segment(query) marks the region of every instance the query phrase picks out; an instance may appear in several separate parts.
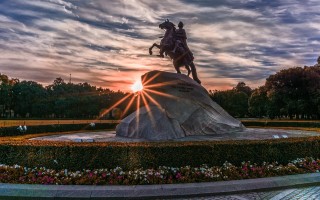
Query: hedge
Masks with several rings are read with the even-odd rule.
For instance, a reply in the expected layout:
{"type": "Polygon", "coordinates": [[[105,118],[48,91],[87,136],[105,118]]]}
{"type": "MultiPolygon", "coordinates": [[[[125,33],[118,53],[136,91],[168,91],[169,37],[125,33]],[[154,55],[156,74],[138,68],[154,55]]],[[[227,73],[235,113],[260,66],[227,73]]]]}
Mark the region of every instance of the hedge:
{"type": "Polygon", "coordinates": [[[250,126],[267,127],[298,127],[315,128],[320,128],[320,122],[303,122],[291,121],[293,122],[287,121],[282,122],[280,121],[246,121],[242,121],[243,125],[246,126],[250,126]]]}
{"type": "Polygon", "coordinates": [[[227,161],[239,166],[242,161],[249,161],[257,163],[278,161],[277,162],[285,164],[290,160],[311,156],[316,158],[320,156],[320,137],[311,137],[307,138],[295,138],[258,141],[217,141],[195,142],[162,142],[140,143],[85,143],[63,142],[25,141],[19,141],[15,142],[9,141],[0,143],[0,163],[12,165],[17,164],[30,167],[38,166],[42,166],[53,169],[61,169],[65,168],[74,170],[102,168],[114,168],[118,166],[124,169],[151,168],[162,166],[180,167],[188,165],[196,167],[202,164],[207,164],[213,166],[220,166],[227,161]]]}
{"type": "Polygon", "coordinates": [[[0,127],[0,137],[7,136],[13,136],[31,134],[36,134],[54,132],[65,132],[69,131],[90,130],[94,130],[111,129],[115,129],[117,123],[97,123],[93,126],[88,125],[90,124],[71,124],[51,125],[32,126],[28,126],[26,132],[23,132],[19,131],[17,127],[0,127]]]}

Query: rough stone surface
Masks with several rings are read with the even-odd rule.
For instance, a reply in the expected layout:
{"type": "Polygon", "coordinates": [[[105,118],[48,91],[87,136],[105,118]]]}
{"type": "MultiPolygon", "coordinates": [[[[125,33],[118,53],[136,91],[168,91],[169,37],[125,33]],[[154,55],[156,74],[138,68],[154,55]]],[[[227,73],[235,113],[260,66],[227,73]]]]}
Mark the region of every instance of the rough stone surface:
{"type": "Polygon", "coordinates": [[[144,90],[139,95],[142,102],[145,99],[148,103],[146,107],[142,107],[127,117],[117,126],[116,130],[117,136],[136,138],[142,138],[150,140],[165,140],[181,138],[188,136],[201,135],[221,134],[243,130],[244,128],[240,121],[232,117],[210,98],[207,90],[192,79],[185,75],[159,71],[151,71],[142,76],[142,82],[144,86],[144,90]]]}

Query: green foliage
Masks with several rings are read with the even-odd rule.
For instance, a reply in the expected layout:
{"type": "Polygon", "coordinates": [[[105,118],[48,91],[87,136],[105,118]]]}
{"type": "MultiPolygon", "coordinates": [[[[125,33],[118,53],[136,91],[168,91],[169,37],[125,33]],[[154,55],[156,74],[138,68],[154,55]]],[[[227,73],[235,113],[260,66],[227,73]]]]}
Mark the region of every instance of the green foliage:
{"type": "Polygon", "coordinates": [[[114,168],[118,166],[125,169],[152,168],[160,166],[169,166],[178,167],[190,165],[196,167],[204,163],[213,166],[221,165],[226,161],[239,165],[245,160],[257,163],[277,161],[281,164],[285,164],[289,161],[299,157],[311,156],[316,157],[320,156],[320,137],[314,137],[312,138],[296,138],[260,141],[228,141],[220,142],[216,141],[204,142],[177,142],[155,143],[90,143],[52,142],[30,141],[18,143],[4,143],[0,144],[0,163],[25,165],[29,167],[40,166],[55,169],[63,169],[65,168],[75,170],[101,168],[114,168]]]}
{"type": "MultiPolygon", "coordinates": [[[[52,84],[45,87],[33,81],[21,81],[13,79],[10,80],[7,76],[0,74],[0,117],[9,117],[8,111],[14,110],[15,117],[29,118],[27,117],[38,118],[93,118],[98,117],[103,110],[110,107],[123,98],[126,94],[120,91],[115,92],[107,89],[98,88],[87,83],[81,83],[77,84],[69,83],[65,83],[63,79],[57,78],[52,84]]],[[[122,110],[124,110],[130,99],[128,99],[118,106],[122,110]]],[[[129,110],[129,113],[133,110],[129,110]]],[[[110,113],[104,113],[108,115],[110,113]]],[[[110,116],[106,116],[107,119],[110,116]]]]}
{"type": "Polygon", "coordinates": [[[264,86],[254,90],[252,93],[250,98],[249,99],[249,112],[254,116],[256,116],[260,118],[264,116],[266,116],[268,108],[268,102],[267,93],[264,86]]]}
{"type": "Polygon", "coordinates": [[[251,126],[268,127],[297,127],[314,128],[320,128],[320,122],[303,122],[291,121],[293,122],[287,121],[283,122],[279,121],[242,121],[242,124],[246,126],[251,126]]]}
{"type": "Polygon", "coordinates": [[[250,97],[252,93],[252,89],[243,82],[239,82],[236,87],[235,87],[232,89],[238,92],[242,92],[244,93],[249,97],[250,97]]]}
{"type": "Polygon", "coordinates": [[[319,118],[319,113],[317,109],[313,109],[318,107],[320,102],[318,98],[320,90],[320,67],[297,67],[295,68],[291,68],[284,70],[282,70],[274,75],[271,75],[267,80],[265,85],[268,95],[269,100],[273,107],[274,111],[274,115],[279,116],[288,116],[291,120],[294,116],[297,118],[301,117],[314,118],[319,118]]]}
{"type": "Polygon", "coordinates": [[[235,117],[245,117],[248,113],[248,98],[249,98],[247,94],[241,91],[232,90],[229,90],[225,91],[211,91],[210,95],[212,100],[219,104],[222,108],[223,108],[231,115],[235,117]]]}
{"type": "Polygon", "coordinates": [[[44,108],[45,107],[46,91],[41,85],[35,82],[31,81],[23,81],[21,82],[16,84],[12,87],[13,99],[14,104],[12,106],[14,110],[22,116],[26,116],[27,114],[28,113],[34,116],[41,116],[41,113],[45,111],[44,108]]]}
{"type": "Polygon", "coordinates": [[[74,124],[50,125],[32,126],[28,126],[26,132],[22,132],[17,129],[17,127],[0,127],[0,137],[7,136],[14,136],[30,134],[38,134],[42,133],[59,132],[75,131],[84,130],[96,130],[111,129],[115,129],[115,128],[117,124],[116,123],[110,124],[112,123],[97,123],[93,126],[88,125],[90,124],[74,124]]]}

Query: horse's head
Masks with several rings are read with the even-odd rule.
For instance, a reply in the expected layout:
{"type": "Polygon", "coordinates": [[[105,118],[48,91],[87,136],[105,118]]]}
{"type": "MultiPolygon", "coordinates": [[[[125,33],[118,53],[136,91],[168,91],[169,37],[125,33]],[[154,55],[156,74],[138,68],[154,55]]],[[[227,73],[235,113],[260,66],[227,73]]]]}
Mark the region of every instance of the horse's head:
{"type": "Polygon", "coordinates": [[[167,30],[171,30],[171,29],[175,28],[175,25],[167,19],[168,20],[164,20],[166,21],[164,22],[160,24],[159,23],[159,28],[167,30]]]}

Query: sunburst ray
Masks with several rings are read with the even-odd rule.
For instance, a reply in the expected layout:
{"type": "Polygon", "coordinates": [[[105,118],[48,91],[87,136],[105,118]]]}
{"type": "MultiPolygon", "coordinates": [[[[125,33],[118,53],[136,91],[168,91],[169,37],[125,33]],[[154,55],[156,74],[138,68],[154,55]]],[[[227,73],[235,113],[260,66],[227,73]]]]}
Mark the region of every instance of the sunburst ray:
{"type": "Polygon", "coordinates": [[[147,84],[156,78],[160,75],[160,72],[159,72],[157,73],[153,76],[146,80],[147,76],[144,76],[142,80],[143,87],[144,86],[149,85],[147,84]]]}
{"type": "Polygon", "coordinates": [[[130,93],[128,94],[113,105],[110,107],[104,110],[100,116],[97,118],[99,119],[107,113],[109,112],[114,108],[119,105],[132,95],[134,94],[132,93],[130,93]]]}
{"type": "Polygon", "coordinates": [[[150,89],[151,88],[161,87],[169,85],[172,85],[177,82],[174,80],[171,81],[163,82],[162,83],[148,84],[144,85],[144,88],[150,89]]]}
{"type": "Polygon", "coordinates": [[[155,120],[150,107],[148,102],[147,101],[146,97],[145,97],[144,93],[141,93],[141,96],[144,104],[147,110],[147,112],[150,118],[152,125],[156,124],[155,123],[155,120]]]}
{"type": "Polygon", "coordinates": [[[140,93],[137,97],[137,103],[136,118],[136,123],[137,131],[139,131],[139,127],[140,117],[140,93]]]}
{"type": "Polygon", "coordinates": [[[149,92],[157,95],[166,97],[174,99],[177,99],[177,97],[173,95],[164,93],[162,92],[150,89],[145,89],[146,92],[149,92]]]}
{"type": "Polygon", "coordinates": [[[143,91],[143,94],[146,95],[147,98],[154,104],[158,107],[161,108],[161,105],[151,96],[147,93],[148,92],[143,91]]]}
{"type": "Polygon", "coordinates": [[[124,117],[122,116],[126,116],[125,115],[128,111],[132,105],[136,97],[136,95],[133,95],[133,96],[130,100],[128,104],[123,112],[121,116],[121,119],[124,117]]]}

